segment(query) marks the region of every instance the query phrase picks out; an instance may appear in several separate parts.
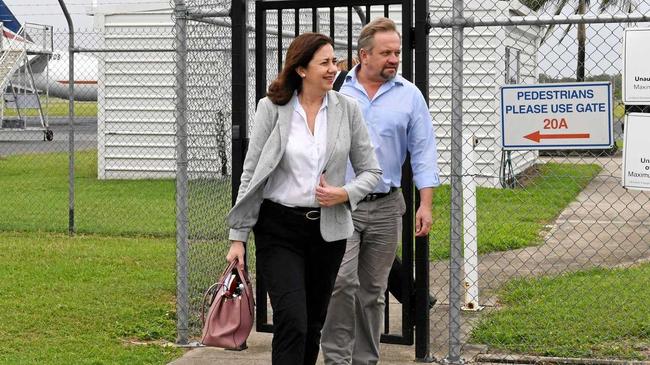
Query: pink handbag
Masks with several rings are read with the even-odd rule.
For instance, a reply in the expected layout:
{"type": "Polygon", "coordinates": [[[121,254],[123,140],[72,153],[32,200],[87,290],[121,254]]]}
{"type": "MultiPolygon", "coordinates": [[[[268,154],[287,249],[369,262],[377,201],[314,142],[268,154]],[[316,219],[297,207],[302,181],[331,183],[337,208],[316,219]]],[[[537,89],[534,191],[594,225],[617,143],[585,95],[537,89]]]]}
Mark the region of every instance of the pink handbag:
{"type": "Polygon", "coordinates": [[[254,299],[249,279],[245,271],[240,269],[237,265],[237,260],[234,260],[226,269],[218,281],[207,290],[204,296],[202,309],[203,331],[201,342],[203,345],[230,349],[242,349],[252,329],[254,312],[254,299]],[[209,310],[206,318],[204,311],[210,297],[209,310]]]}

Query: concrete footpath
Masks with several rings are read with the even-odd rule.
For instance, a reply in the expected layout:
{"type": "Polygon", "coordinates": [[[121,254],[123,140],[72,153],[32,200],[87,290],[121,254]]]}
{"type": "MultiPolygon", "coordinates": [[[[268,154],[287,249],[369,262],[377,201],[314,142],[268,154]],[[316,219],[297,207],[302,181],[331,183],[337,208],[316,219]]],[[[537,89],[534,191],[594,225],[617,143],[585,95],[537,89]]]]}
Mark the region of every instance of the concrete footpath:
{"type": "MultiPolygon", "coordinates": [[[[559,158],[554,162],[565,163],[596,163],[604,168],[544,232],[544,245],[482,255],[479,260],[480,304],[489,308],[498,306],[495,290],[513,278],[554,274],[596,267],[627,267],[650,260],[650,196],[647,192],[627,191],[620,186],[620,154],[613,158],[559,158]]],[[[270,364],[271,334],[253,332],[249,339],[247,351],[237,352],[208,348],[197,348],[187,352],[184,356],[170,363],[174,365],[240,364],[245,365],[270,364]]],[[[439,361],[447,355],[449,334],[448,297],[449,265],[447,260],[430,263],[430,289],[439,301],[431,312],[430,325],[431,354],[439,361]]],[[[471,363],[477,354],[488,351],[487,347],[466,344],[472,325],[481,314],[473,312],[462,312],[462,358],[471,363]]],[[[414,346],[381,345],[381,364],[409,364],[414,362],[414,346]]],[[[399,333],[401,326],[398,304],[391,297],[391,332],[399,333]]]]}
{"type": "MultiPolygon", "coordinates": [[[[253,330],[247,343],[249,348],[243,351],[231,351],[220,349],[203,347],[194,349],[188,352],[181,358],[170,363],[170,365],[271,365],[271,334],[265,333],[258,333],[253,330]]],[[[388,345],[382,344],[381,353],[381,364],[388,364],[392,365],[412,363],[414,355],[414,348],[407,346],[388,345]]],[[[319,364],[322,364],[322,359],[319,359],[319,364]]]]}

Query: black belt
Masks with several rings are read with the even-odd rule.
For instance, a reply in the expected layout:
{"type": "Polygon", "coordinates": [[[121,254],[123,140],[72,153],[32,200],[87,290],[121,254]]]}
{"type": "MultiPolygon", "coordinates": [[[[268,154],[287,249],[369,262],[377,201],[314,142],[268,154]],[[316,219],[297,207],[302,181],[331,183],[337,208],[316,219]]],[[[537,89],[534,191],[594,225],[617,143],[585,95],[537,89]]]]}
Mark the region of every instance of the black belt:
{"type": "Polygon", "coordinates": [[[320,219],[320,207],[291,207],[280,204],[267,199],[265,199],[262,204],[267,206],[272,209],[279,211],[285,214],[297,215],[313,221],[320,219]]]}
{"type": "Polygon", "coordinates": [[[397,187],[391,187],[389,191],[390,192],[382,193],[371,193],[365,196],[362,200],[362,201],[367,202],[372,201],[383,198],[400,189],[397,187]]]}

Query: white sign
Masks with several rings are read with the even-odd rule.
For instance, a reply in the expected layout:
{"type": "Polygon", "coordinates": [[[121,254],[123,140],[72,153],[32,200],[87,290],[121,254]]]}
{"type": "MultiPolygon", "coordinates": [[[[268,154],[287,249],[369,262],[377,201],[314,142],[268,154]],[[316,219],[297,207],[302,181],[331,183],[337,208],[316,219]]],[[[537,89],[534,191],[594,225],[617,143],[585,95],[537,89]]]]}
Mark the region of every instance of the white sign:
{"type": "Polygon", "coordinates": [[[502,147],[507,150],[568,149],[599,149],[610,148],[613,144],[612,121],[612,88],[609,82],[575,83],[526,85],[506,85],[501,87],[501,104],[500,113],[502,132],[502,147]]]}
{"type": "Polygon", "coordinates": [[[650,69],[648,66],[648,59],[650,59],[650,28],[632,28],[624,30],[623,74],[622,77],[622,97],[623,103],[634,105],[650,104],[650,69]]]}
{"type": "Polygon", "coordinates": [[[650,190],[650,144],[648,143],[650,134],[650,114],[640,113],[631,113],[626,116],[625,123],[624,149],[623,156],[623,171],[622,182],[624,187],[631,189],[646,190],[650,190]]]}

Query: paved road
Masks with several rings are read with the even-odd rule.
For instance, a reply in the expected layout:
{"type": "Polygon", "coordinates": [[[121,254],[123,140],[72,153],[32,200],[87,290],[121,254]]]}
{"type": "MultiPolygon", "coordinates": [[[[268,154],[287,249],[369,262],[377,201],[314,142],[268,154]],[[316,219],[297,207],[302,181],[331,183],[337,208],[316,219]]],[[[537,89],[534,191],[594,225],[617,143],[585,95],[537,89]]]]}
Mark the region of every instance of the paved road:
{"type": "MultiPolygon", "coordinates": [[[[68,121],[67,117],[50,117],[50,128],[54,133],[54,137],[53,141],[34,140],[28,141],[8,141],[2,140],[2,134],[0,134],[0,157],[19,154],[61,152],[68,152],[68,121]]],[[[75,151],[97,149],[97,117],[79,117],[75,119],[75,151]]],[[[27,123],[27,127],[41,127],[39,121],[35,118],[30,118],[27,123]]]]}
{"type": "MultiPolygon", "coordinates": [[[[64,152],[68,151],[68,121],[67,117],[50,117],[50,128],[54,133],[54,140],[49,142],[40,140],[26,141],[3,141],[0,133],[0,157],[11,155],[32,153],[64,152]]],[[[75,150],[97,149],[97,117],[79,117],[75,119],[75,150]]],[[[614,133],[615,139],[623,139],[620,121],[614,121],[614,133]]],[[[28,127],[40,127],[40,122],[35,118],[28,119],[28,127]]]]}

